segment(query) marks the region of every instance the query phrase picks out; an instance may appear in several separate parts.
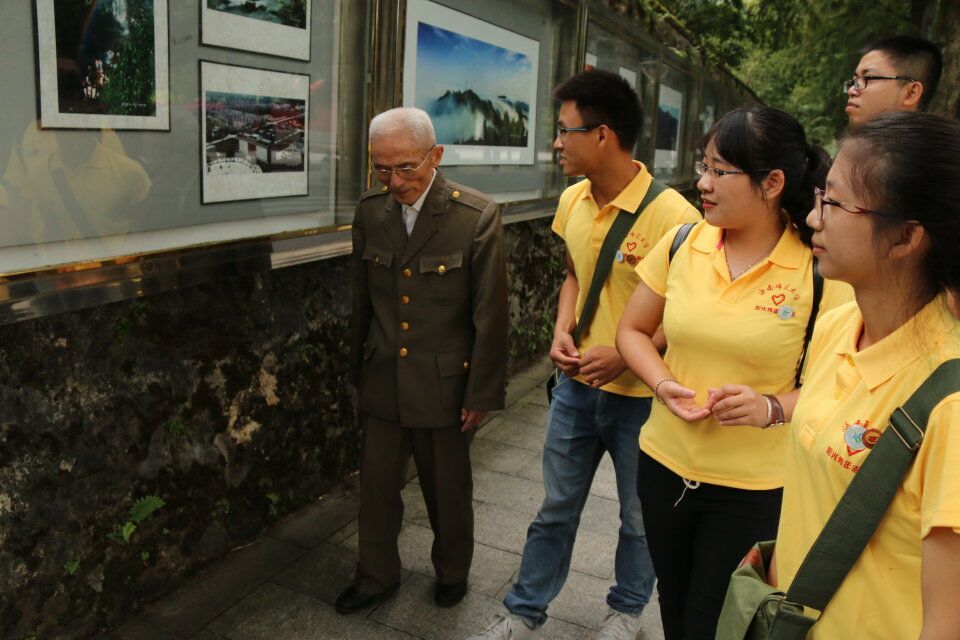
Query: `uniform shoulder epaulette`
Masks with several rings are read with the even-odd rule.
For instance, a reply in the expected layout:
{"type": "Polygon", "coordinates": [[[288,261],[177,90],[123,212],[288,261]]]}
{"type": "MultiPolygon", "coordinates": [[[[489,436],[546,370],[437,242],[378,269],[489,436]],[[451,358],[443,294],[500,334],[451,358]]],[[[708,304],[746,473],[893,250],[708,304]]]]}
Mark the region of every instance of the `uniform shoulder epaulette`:
{"type": "Polygon", "coordinates": [[[365,192],[361,195],[359,201],[363,201],[370,198],[377,196],[386,196],[390,190],[385,186],[377,186],[365,192]]]}
{"type": "Polygon", "coordinates": [[[463,204],[482,212],[489,204],[492,200],[490,197],[472,189],[458,185],[451,185],[447,184],[447,195],[449,200],[463,204]]]}

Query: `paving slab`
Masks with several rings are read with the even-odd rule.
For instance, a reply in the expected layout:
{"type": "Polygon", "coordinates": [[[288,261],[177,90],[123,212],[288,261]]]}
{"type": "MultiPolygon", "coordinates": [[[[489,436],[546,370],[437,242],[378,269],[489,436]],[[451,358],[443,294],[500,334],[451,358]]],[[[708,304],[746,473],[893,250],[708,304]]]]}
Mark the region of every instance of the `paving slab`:
{"type": "Polygon", "coordinates": [[[549,411],[548,407],[538,404],[527,403],[522,400],[521,401],[507,408],[500,416],[506,420],[529,423],[539,425],[546,425],[549,411]]]}
{"type": "Polygon", "coordinates": [[[538,453],[542,452],[543,445],[547,428],[545,422],[540,423],[516,421],[502,416],[483,437],[512,446],[528,449],[538,453]]]}
{"type": "Polygon", "coordinates": [[[289,516],[266,532],[268,536],[296,544],[308,549],[315,547],[355,519],[359,510],[359,492],[340,489],[289,516]]]}
{"type": "Polygon", "coordinates": [[[306,552],[304,547],[266,536],[249,546],[230,554],[222,561],[193,579],[182,588],[163,600],[150,607],[142,616],[145,621],[167,630],[188,636],[196,634],[213,619],[306,552]]]}
{"type": "Polygon", "coordinates": [[[186,640],[189,636],[185,633],[170,629],[165,629],[148,622],[141,618],[135,618],[118,628],[100,637],[100,640],[186,640]]]}
{"type": "MultiPolygon", "coordinates": [[[[473,560],[469,580],[469,590],[490,596],[495,595],[511,578],[515,569],[519,564],[519,555],[481,544],[475,544],[473,560]]],[[[405,569],[435,580],[435,573],[431,557],[431,549],[433,541],[433,532],[428,528],[405,523],[400,535],[399,545],[402,562],[405,569]]],[[[358,549],[358,537],[354,536],[343,543],[354,550],[358,549]]]]}
{"type": "Polygon", "coordinates": [[[477,438],[471,445],[471,456],[472,466],[476,468],[482,468],[511,475],[518,475],[523,468],[532,461],[538,461],[540,457],[540,452],[507,444],[487,438],[483,439],[477,438]]]}
{"type": "Polygon", "coordinates": [[[413,640],[417,637],[370,620],[361,613],[347,616],[338,615],[331,606],[304,595],[269,583],[258,590],[257,611],[242,617],[228,632],[227,637],[231,640],[342,640],[354,639],[373,640],[413,640]]]}
{"type": "Polygon", "coordinates": [[[287,568],[273,577],[271,582],[333,606],[338,595],[352,583],[357,563],[357,554],[355,550],[341,546],[325,543],[314,549],[287,568]]]}
{"type": "MultiPolygon", "coordinates": [[[[380,606],[370,617],[375,620],[391,627],[403,630],[414,636],[428,640],[460,640],[485,628],[496,615],[505,612],[500,601],[471,591],[458,606],[448,609],[439,608],[433,602],[433,584],[427,577],[417,575],[405,584],[395,598],[380,606]]],[[[589,637],[587,629],[561,621],[546,626],[541,640],[583,640],[589,637]]]]}

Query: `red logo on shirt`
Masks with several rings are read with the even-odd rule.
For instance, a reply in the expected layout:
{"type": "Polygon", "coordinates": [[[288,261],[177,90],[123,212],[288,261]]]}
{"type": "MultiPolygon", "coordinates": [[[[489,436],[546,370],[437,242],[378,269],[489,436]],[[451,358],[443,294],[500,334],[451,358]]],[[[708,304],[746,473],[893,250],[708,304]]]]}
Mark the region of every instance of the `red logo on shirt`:
{"type": "Polygon", "coordinates": [[[781,293],[782,294],[776,294],[771,296],[771,301],[772,299],[773,304],[778,306],[782,304],[786,299],[786,295],[781,293]]]}
{"type": "Polygon", "coordinates": [[[635,242],[627,242],[626,245],[627,250],[631,252],[637,247],[637,243],[635,242]]]}

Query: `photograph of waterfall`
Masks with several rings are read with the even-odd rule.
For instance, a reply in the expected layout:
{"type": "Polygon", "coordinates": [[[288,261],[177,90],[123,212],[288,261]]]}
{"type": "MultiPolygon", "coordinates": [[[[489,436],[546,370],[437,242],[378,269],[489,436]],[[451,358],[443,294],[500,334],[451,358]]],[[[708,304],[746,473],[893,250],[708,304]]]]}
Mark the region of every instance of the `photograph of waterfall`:
{"type": "Polygon", "coordinates": [[[169,130],[167,22],[167,0],[37,0],[37,20],[41,126],[48,128],[97,128],[169,130]]]}
{"type": "Polygon", "coordinates": [[[436,130],[438,143],[445,146],[444,163],[450,165],[485,164],[532,164],[534,155],[534,124],[538,79],[539,42],[427,0],[409,0],[407,12],[407,34],[404,69],[404,105],[424,109],[430,116],[436,130]]]}

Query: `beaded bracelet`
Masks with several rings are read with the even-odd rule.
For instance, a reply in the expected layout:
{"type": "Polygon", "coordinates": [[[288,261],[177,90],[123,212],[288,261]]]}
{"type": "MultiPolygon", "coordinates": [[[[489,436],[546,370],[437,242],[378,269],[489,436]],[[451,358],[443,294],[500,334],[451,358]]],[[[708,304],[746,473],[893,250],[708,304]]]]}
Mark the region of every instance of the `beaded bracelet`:
{"type": "Polygon", "coordinates": [[[676,379],[671,378],[667,377],[659,380],[655,385],[653,389],[654,396],[660,404],[665,404],[665,403],[658,393],[659,388],[662,383],[669,381],[679,383],[676,379]]]}

